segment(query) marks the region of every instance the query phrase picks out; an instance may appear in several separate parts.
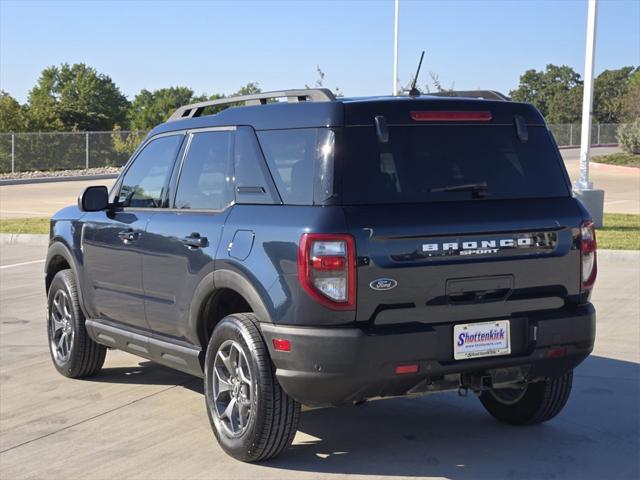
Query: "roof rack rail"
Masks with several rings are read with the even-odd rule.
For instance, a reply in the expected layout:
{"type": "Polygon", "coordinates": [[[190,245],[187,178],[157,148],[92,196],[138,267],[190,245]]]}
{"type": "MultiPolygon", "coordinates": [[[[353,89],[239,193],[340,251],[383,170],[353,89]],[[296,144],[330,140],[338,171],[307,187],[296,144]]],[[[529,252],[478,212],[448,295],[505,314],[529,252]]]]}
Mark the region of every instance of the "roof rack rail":
{"type": "Polygon", "coordinates": [[[278,91],[266,92],[255,94],[230,97],[196,103],[179,107],[171,116],[168,121],[197,117],[201,116],[205,108],[212,106],[231,105],[229,104],[244,103],[246,105],[260,105],[268,103],[268,100],[279,98],[287,98],[288,103],[293,103],[309,101],[316,102],[331,101],[335,100],[335,96],[329,89],[321,88],[315,88],[311,89],[298,89],[278,91]]]}
{"type": "Polygon", "coordinates": [[[430,93],[426,95],[449,97],[464,97],[485,99],[492,100],[510,101],[512,99],[505,95],[500,92],[492,90],[471,90],[467,91],[445,91],[430,93]]]}

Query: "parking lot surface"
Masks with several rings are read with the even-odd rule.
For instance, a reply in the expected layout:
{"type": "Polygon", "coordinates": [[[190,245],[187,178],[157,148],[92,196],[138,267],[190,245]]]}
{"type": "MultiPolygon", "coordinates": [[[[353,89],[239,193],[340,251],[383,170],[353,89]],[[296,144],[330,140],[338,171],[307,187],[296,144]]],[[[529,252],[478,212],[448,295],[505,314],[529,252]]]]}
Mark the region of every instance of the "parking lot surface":
{"type": "Polygon", "coordinates": [[[207,420],[201,381],[122,352],[109,351],[103,373],[89,380],[70,380],[59,375],[51,364],[47,347],[44,309],[43,268],[44,248],[2,244],[0,254],[0,478],[5,479],[219,478],[230,479],[343,478],[347,476],[374,478],[428,477],[458,479],[636,479],[640,477],[640,300],[640,257],[635,253],[601,253],[594,302],[598,311],[598,335],[594,354],[576,370],[572,395],[564,412],[547,424],[526,428],[501,425],[486,414],[476,397],[461,398],[452,393],[411,399],[403,398],[374,401],[361,406],[304,411],[293,448],[280,458],[261,465],[242,464],[225,455],[215,442],[207,420]]]}
{"type": "MultiPolygon", "coordinates": [[[[589,176],[596,189],[605,189],[604,211],[608,213],[623,213],[640,214],[640,169],[624,168],[602,164],[596,165],[592,163],[589,176]]],[[[579,159],[580,149],[561,149],[562,155],[570,177],[573,183],[579,178],[579,159]]],[[[617,147],[599,147],[592,149],[593,160],[597,163],[599,155],[606,155],[622,151],[617,147]]]]}
{"type": "Polygon", "coordinates": [[[114,179],[100,179],[96,180],[64,181],[56,182],[8,185],[0,186],[0,218],[10,218],[41,217],[50,216],[60,209],[76,202],[78,196],[85,187],[93,185],[105,185],[109,187],[114,183],[114,179]]]}

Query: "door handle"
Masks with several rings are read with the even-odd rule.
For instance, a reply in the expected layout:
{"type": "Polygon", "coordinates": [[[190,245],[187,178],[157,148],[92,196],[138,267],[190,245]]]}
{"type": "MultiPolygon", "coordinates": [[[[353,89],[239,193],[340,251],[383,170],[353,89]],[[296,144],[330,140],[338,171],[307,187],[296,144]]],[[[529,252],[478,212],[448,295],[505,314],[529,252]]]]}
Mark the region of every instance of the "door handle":
{"type": "Polygon", "coordinates": [[[133,229],[128,229],[118,232],[118,236],[120,240],[122,240],[125,244],[138,240],[140,237],[142,232],[138,231],[134,231],[133,229]]]}
{"type": "Polygon", "coordinates": [[[188,236],[181,239],[182,243],[188,248],[192,249],[203,248],[207,247],[209,243],[207,237],[203,237],[197,232],[193,232],[188,236]]]}

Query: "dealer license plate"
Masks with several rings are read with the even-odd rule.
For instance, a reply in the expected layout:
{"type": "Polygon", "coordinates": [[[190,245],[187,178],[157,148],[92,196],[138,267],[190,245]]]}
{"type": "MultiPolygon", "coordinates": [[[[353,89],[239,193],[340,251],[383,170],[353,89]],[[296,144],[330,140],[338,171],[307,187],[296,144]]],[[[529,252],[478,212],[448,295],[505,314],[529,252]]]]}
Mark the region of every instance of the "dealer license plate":
{"type": "Polygon", "coordinates": [[[500,320],[498,321],[455,325],[453,339],[455,360],[469,359],[492,356],[507,355],[511,353],[510,330],[510,325],[509,320],[500,320]]]}

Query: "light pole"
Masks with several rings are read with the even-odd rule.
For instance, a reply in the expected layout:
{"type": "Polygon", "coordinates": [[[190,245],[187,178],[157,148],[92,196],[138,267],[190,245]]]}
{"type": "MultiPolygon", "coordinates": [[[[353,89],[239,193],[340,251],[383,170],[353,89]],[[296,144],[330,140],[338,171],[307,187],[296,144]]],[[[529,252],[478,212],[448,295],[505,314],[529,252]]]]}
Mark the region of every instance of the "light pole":
{"type": "Polygon", "coordinates": [[[587,29],[583,97],[580,157],[580,177],[576,184],[577,189],[590,189],[594,186],[589,180],[589,168],[591,137],[592,109],[593,103],[593,84],[596,26],[597,0],[588,0],[588,7],[587,29]]]}
{"type": "Polygon", "coordinates": [[[596,32],[597,0],[588,0],[588,6],[587,27],[585,61],[584,82],[581,134],[580,161],[580,176],[574,187],[576,196],[581,200],[592,216],[597,227],[602,227],[603,220],[604,190],[593,190],[593,183],[589,181],[589,169],[591,137],[594,73],[595,44],[596,32]]]}
{"type": "Polygon", "coordinates": [[[395,5],[394,28],[394,47],[393,70],[393,87],[392,91],[394,97],[397,95],[398,61],[398,40],[399,18],[399,0],[395,0],[395,5]]]}

